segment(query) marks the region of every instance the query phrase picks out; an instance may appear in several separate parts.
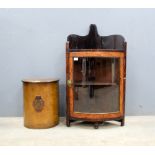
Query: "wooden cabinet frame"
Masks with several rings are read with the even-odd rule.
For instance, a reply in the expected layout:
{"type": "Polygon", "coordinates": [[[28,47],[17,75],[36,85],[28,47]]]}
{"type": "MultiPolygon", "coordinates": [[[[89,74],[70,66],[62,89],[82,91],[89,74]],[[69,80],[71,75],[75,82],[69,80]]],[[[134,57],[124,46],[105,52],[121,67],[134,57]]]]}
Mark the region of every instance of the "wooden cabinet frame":
{"type": "Polygon", "coordinates": [[[120,122],[122,127],[123,125],[124,127],[125,113],[125,94],[126,72],[126,50],[127,44],[125,41],[124,37],[120,35],[100,36],[98,33],[96,25],[92,24],[91,23],[88,35],[84,36],[80,36],[78,35],[72,34],[67,37],[66,50],[66,101],[67,105],[66,110],[66,125],[69,126],[71,122],[77,120],[81,120],[93,122],[95,123],[95,128],[98,128],[99,123],[104,121],[111,120],[115,120],[120,122]],[[73,61],[74,57],[83,57],[87,58],[91,57],[108,58],[119,58],[119,91],[119,111],[117,112],[97,113],[75,112],[74,109],[74,99],[75,95],[74,90],[73,76],[74,72],[74,66],[73,61]]]}
{"type": "Polygon", "coordinates": [[[125,105],[125,92],[126,68],[126,54],[125,52],[117,51],[113,51],[99,50],[100,51],[95,50],[91,51],[93,50],[88,51],[87,49],[87,51],[83,51],[79,52],[80,51],[75,52],[69,51],[71,52],[66,52],[66,91],[67,97],[66,95],[67,103],[67,126],[70,126],[70,122],[76,119],[86,120],[94,122],[98,122],[108,120],[116,120],[120,121],[122,126],[124,125],[124,121],[125,105]],[[74,104],[74,92],[73,94],[74,85],[68,86],[67,82],[68,80],[73,81],[73,68],[74,70],[73,62],[73,58],[75,57],[102,57],[119,58],[120,60],[120,110],[119,112],[111,113],[102,113],[98,114],[86,113],[74,112],[73,108],[74,104]]]}

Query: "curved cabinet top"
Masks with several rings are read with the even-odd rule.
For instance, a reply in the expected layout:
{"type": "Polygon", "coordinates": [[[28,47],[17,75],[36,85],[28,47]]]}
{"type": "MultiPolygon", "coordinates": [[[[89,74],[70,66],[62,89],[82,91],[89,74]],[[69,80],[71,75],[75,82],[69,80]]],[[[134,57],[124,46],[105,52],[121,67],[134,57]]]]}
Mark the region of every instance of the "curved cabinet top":
{"type": "Polygon", "coordinates": [[[67,37],[67,41],[69,42],[69,49],[74,49],[75,51],[79,49],[79,50],[84,49],[98,49],[111,50],[115,50],[126,51],[126,43],[124,37],[120,35],[101,36],[98,33],[97,28],[95,24],[91,24],[90,27],[88,35],[84,36],[80,36],[75,34],[72,34],[67,37]]]}

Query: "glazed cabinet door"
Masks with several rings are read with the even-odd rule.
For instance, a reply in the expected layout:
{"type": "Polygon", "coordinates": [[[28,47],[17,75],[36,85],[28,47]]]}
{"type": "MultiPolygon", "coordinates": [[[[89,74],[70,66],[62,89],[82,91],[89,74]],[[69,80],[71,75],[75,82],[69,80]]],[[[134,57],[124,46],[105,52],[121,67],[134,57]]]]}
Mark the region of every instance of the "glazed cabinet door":
{"type": "Polygon", "coordinates": [[[77,53],[72,53],[69,58],[69,77],[68,81],[70,106],[70,114],[72,117],[76,117],[80,118],[84,117],[88,119],[92,117],[96,117],[96,119],[101,118],[112,117],[110,118],[122,116],[124,107],[123,102],[124,77],[124,72],[123,68],[124,64],[124,57],[121,53],[117,55],[113,54],[109,55],[103,53],[100,56],[90,53],[86,55],[82,55],[77,53]]]}

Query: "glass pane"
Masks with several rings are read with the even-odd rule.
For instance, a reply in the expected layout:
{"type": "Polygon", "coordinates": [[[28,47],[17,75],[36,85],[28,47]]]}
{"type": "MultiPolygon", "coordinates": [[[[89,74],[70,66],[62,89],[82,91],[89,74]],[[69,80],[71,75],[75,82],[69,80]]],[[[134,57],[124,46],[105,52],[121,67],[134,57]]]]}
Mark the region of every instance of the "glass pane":
{"type": "Polygon", "coordinates": [[[75,57],[73,58],[74,70],[74,82],[73,80],[74,88],[74,112],[91,113],[101,113],[118,112],[119,110],[119,82],[120,78],[119,67],[119,58],[99,58],[93,57],[89,58],[83,57],[81,58],[75,57]]]}

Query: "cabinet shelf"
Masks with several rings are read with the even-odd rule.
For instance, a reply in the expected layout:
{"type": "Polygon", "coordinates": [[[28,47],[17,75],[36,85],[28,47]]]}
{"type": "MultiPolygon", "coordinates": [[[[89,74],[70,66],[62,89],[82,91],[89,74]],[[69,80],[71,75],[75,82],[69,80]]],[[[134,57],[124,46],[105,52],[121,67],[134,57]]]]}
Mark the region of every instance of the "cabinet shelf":
{"type": "Polygon", "coordinates": [[[106,121],[115,120],[121,122],[121,126],[125,125],[124,124],[125,111],[125,84],[124,75],[126,75],[126,48],[127,44],[123,36],[119,35],[101,36],[98,33],[96,25],[92,24],[91,23],[90,28],[88,35],[83,36],[72,34],[67,37],[66,50],[66,80],[67,84],[66,91],[66,115],[66,125],[70,127],[70,123],[77,120],[88,121],[94,123],[94,127],[98,129],[99,123],[106,121]]]}
{"type": "Polygon", "coordinates": [[[73,84],[76,86],[83,86],[86,85],[84,86],[96,85],[107,86],[111,85],[109,86],[114,86],[118,84],[114,83],[110,83],[98,82],[97,82],[77,82],[73,84]]]}

